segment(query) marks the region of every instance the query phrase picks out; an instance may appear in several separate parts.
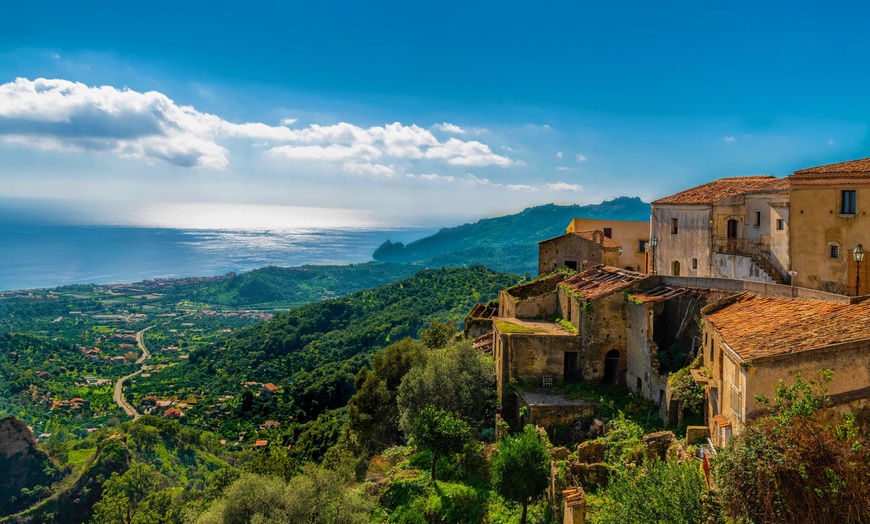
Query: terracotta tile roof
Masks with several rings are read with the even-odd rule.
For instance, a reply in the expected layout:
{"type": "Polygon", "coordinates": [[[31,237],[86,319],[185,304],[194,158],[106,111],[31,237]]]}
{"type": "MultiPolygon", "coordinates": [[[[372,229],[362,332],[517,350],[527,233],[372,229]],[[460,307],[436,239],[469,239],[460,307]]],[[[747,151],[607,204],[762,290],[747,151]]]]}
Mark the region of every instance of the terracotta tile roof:
{"type": "Polygon", "coordinates": [[[277,392],[280,388],[272,383],[267,383],[263,385],[264,386],[262,387],[271,392],[277,392]]]}
{"type": "Polygon", "coordinates": [[[582,272],[560,284],[579,294],[586,300],[592,300],[627,288],[636,282],[648,276],[645,274],[603,265],[599,265],[582,272]]]}
{"type": "MultiPolygon", "coordinates": [[[[537,242],[540,244],[557,240],[570,235],[575,235],[590,241],[597,243],[594,239],[594,235],[597,231],[583,231],[579,232],[574,232],[568,233],[537,242]]],[[[603,242],[602,244],[605,249],[617,249],[622,245],[610,238],[603,236],[603,232],[599,232],[603,238],[603,242]]]]}
{"type": "MultiPolygon", "coordinates": [[[[604,248],[609,248],[613,249],[621,247],[621,244],[608,237],[604,236],[603,232],[599,232],[603,240],[602,244],[604,248]]],[[[596,231],[584,231],[578,232],[571,233],[581,237],[587,240],[598,243],[594,238],[596,231]]]]}
{"type": "Polygon", "coordinates": [[[731,425],[730,421],[724,416],[720,414],[713,416],[713,419],[718,426],[723,428],[728,427],[731,425]]]}
{"type": "Polygon", "coordinates": [[[664,198],[653,201],[652,205],[671,204],[693,204],[697,205],[712,204],[728,197],[743,194],[754,193],[783,192],[788,190],[789,183],[787,178],[779,178],[768,175],[758,175],[756,176],[734,177],[718,179],[699,186],[694,187],[664,198]]]}
{"type": "Polygon", "coordinates": [[[827,175],[836,175],[845,177],[864,176],[870,175],[870,157],[861,159],[831,164],[812,167],[795,171],[789,178],[815,178],[827,175]]]}
{"type": "Polygon", "coordinates": [[[470,312],[467,316],[473,319],[489,319],[498,312],[497,308],[489,306],[479,303],[477,303],[470,312]]]}
{"type": "Polygon", "coordinates": [[[707,321],[717,330],[724,340],[741,359],[748,360],[816,349],[834,344],[870,339],[870,300],[855,304],[847,304],[780,298],[763,297],[749,294],[743,294],[726,301],[724,305],[711,305],[704,312],[707,321]]]}

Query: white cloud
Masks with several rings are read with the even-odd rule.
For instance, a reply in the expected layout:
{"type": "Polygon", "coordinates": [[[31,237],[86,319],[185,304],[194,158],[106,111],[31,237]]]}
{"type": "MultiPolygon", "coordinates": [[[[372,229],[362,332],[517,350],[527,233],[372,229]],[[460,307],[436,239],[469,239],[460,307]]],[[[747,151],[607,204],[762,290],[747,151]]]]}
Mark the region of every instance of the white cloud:
{"type": "Polygon", "coordinates": [[[382,152],[375,147],[364,145],[345,146],[343,145],[334,144],[325,146],[316,145],[310,146],[295,146],[289,145],[274,147],[269,150],[266,154],[290,160],[333,161],[338,161],[354,159],[371,160],[381,156],[382,152]]]}
{"type": "Polygon", "coordinates": [[[557,166],[556,169],[560,171],[573,171],[573,168],[561,166],[557,166]]]}
{"type": "Polygon", "coordinates": [[[451,183],[455,181],[455,176],[447,176],[435,174],[418,174],[420,175],[411,174],[405,175],[409,178],[417,178],[428,181],[435,182],[444,182],[451,183]]]}
{"type": "Polygon", "coordinates": [[[141,93],[126,89],[120,90],[110,86],[94,87],[64,80],[28,79],[20,78],[0,86],[0,138],[17,143],[31,143],[38,147],[61,150],[109,152],[123,157],[164,161],[183,167],[206,167],[222,169],[228,165],[227,150],[213,140],[219,131],[220,118],[201,113],[188,106],[179,106],[163,94],[155,92],[141,93]]]}
{"type": "Polygon", "coordinates": [[[449,123],[445,122],[440,124],[436,124],[432,126],[434,130],[435,129],[439,131],[451,133],[456,134],[464,134],[467,132],[456,125],[449,123]]]}
{"type": "Polygon", "coordinates": [[[506,157],[494,154],[487,145],[476,141],[462,141],[451,137],[447,142],[428,149],[425,154],[425,158],[432,159],[446,159],[447,162],[454,165],[471,166],[486,166],[493,165],[505,167],[512,164],[512,160],[506,157]]]}
{"type": "MultiPolygon", "coordinates": [[[[329,125],[313,124],[300,129],[287,128],[297,119],[285,118],[279,127],[256,122],[238,124],[226,121],[215,115],[200,112],[190,106],[180,106],[163,94],[152,91],[143,93],[109,86],[93,87],[65,80],[19,79],[0,86],[0,139],[25,146],[56,150],[110,153],[123,157],[141,159],[147,162],[164,161],[183,167],[203,167],[222,169],[229,165],[229,150],[221,143],[227,139],[246,139],[251,141],[248,147],[262,147],[263,142],[271,144],[266,155],[290,161],[351,162],[352,170],[366,169],[352,166],[371,164],[373,160],[385,157],[406,160],[436,160],[459,166],[509,166],[515,163],[511,158],[493,153],[485,143],[450,138],[442,142],[428,130],[415,124],[407,125],[397,122],[387,125],[364,128],[345,122],[329,125]]],[[[432,127],[450,133],[465,133],[459,126],[443,122],[432,127]]],[[[376,174],[383,175],[386,171],[375,168],[376,174]]]]}
{"type": "Polygon", "coordinates": [[[570,184],[565,182],[561,182],[550,183],[546,184],[546,188],[555,191],[563,191],[580,192],[583,190],[582,186],[574,184],[570,184]]]}
{"type": "Polygon", "coordinates": [[[392,177],[396,174],[394,169],[392,167],[380,164],[351,162],[346,162],[343,166],[344,171],[353,174],[364,175],[362,174],[378,176],[392,177]]]}
{"type": "Polygon", "coordinates": [[[559,151],[560,152],[557,152],[555,156],[556,156],[557,159],[563,159],[564,157],[564,156],[563,152],[559,151]]]}
{"type": "Polygon", "coordinates": [[[829,139],[828,141],[828,145],[832,145],[831,146],[835,145],[835,140],[833,139],[829,139]]]}
{"type": "Polygon", "coordinates": [[[729,142],[733,142],[735,141],[735,137],[733,136],[728,136],[724,138],[724,141],[729,142]]]}
{"type": "Polygon", "coordinates": [[[516,191],[536,191],[539,189],[531,185],[521,184],[509,184],[505,186],[508,189],[516,191]]]}
{"type": "Polygon", "coordinates": [[[586,155],[582,154],[578,154],[576,157],[577,162],[584,162],[588,161],[588,157],[586,155]]]}

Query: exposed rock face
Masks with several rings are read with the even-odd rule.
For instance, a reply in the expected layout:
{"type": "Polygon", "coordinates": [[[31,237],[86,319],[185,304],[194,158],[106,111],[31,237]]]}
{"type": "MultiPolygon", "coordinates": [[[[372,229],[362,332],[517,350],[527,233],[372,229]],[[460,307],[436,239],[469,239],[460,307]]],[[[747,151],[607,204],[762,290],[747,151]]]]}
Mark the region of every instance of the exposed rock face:
{"type": "Polygon", "coordinates": [[[58,479],[59,473],[48,455],[37,447],[37,440],[24,422],[12,416],[0,419],[0,471],[7,473],[0,475],[0,515],[7,515],[22,510],[42,497],[50,494],[49,489],[52,483],[58,479]],[[30,494],[22,494],[25,487],[30,494]],[[41,485],[45,490],[34,489],[41,485]]]}

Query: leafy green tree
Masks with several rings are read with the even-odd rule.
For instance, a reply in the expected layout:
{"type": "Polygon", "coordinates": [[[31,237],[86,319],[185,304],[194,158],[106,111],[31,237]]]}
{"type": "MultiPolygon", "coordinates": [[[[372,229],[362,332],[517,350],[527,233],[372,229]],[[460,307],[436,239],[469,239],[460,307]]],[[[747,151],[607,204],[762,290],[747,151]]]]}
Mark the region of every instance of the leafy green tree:
{"type": "Polygon", "coordinates": [[[681,464],[676,462],[654,461],[642,467],[627,469],[623,475],[618,475],[604,491],[599,493],[599,498],[593,513],[593,523],[598,524],[623,524],[628,522],[640,524],[657,524],[666,522],[670,524],[701,524],[707,520],[701,497],[707,489],[696,463],[688,462],[681,464]]]}
{"type": "Polygon", "coordinates": [[[474,350],[470,342],[465,341],[439,351],[429,352],[426,357],[425,365],[412,368],[403,379],[396,398],[400,415],[399,422],[401,428],[406,434],[410,433],[415,419],[427,404],[449,411],[477,427],[490,427],[497,407],[496,383],[493,359],[474,350]]]}
{"type": "Polygon", "coordinates": [[[361,455],[368,456],[399,442],[402,437],[399,427],[399,413],[396,401],[396,396],[402,380],[409,370],[423,362],[423,346],[409,337],[386,348],[374,356],[371,370],[364,368],[357,374],[356,381],[357,391],[348,404],[348,431],[350,439],[361,455]]]}
{"type": "Polygon", "coordinates": [[[492,459],[492,484],[496,492],[505,499],[522,505],[521,524],[526,524],[528,504],[538,498],[545,490],[549,482],[550,470],[550,458],[546,451],[544,441],[532,425],[527,425],[522,433],[512,436],[507,436],[498,443],[498,454],[492,459]]]}
{"type": "Polygon", "coordinates": [[[430,469],[432,481],[435,481],[436,471],[435,467],[438,458],[445,455],[456,453],[462,450],[470,438],[470,429],[467,423],[455,417],[449,412],[429,406],[422,410],[415,421],[412,432],[413,442],[417,449],[429,451],[431,455],[430,469]]]}
{"type": "Polygon", "coordinates": [[[354,524],[368,522],[368,516],[374,506],[359,491],[347,485],[347,479],[343,475],[315,465],[308,465],[303,472],[288,482],[276,477],[268,477],[252,474],[245,474],[225,490],[225,496],[217,501],[197,520],[197,524],[245,524],[254,523],[291,524],[301,523],[312,524],[354,524]]]}
{"type": "Polygon", "coordinates": [[[428,327],[421,332],[420,337],[420,342],[430,349],[439,349],[444,348],[456,333],[456,327],[454,323],[444,323],[433,320],[428,327]]]}
{"type": "Polygon", "coordinates": [[[842,524],[870,522],[870,439],[861,433],[853,416],[822,410],[826,404],[826,384],[831,378],[831,371],[822,371],[822,382],[806,381],[798,374],[794,383],[790,385],[781,380],[769,415],[754,419],[718,453],[713,463],[713,474],[718,490],[718,499],[725,512],[737,522],[756,522],[842,524]]]}
{"type": "Polygon", "coordinates": [[[104,483],[102,498],[94,506],[93,524],[115,524],[119,523],[128,524],[135,523],[141,504],[161,487],[163,479],[152,465],[140,462],[134,462],[124,474],[115,473],[104,483]]]}

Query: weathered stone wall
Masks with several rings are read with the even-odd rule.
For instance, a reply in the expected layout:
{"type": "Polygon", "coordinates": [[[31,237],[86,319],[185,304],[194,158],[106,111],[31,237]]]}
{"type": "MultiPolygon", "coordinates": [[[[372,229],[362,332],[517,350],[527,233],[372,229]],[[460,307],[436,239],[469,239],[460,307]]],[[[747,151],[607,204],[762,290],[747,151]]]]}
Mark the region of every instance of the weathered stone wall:
{"type": "Polygon", "coordinates": [[[552,375],[555,380],[562,380],[564,375],[565,352],[580,352],[580,338],[572,335],[557,335],[515,333],[503,335],[507,348],[509,377],[524,380],[540,381],[543,375],[552,375]]]}
{"type": "Polygon", "coordinates": [[[776,281],[748,256],[720,254],[714,253],[712,256],[712,276],[719,278],[738,279],[772,283],[776,281]]]}
{"type": "Polygon", "coordinates": [[[573,234],[568,234],[539,243],[538,274],[544,274],[563,266],[567,266],[566,262],[573,263],[575,269],[580,270],[601,264],[613,265],[618,264],[618,252],[616,248],[606,250],[602,245],[573,234]]]}
{"type": "MultiPolygon", "coordinates": [[[[625,385],[627,364],[626,353],[626,299],[623,293],[615,293],[591,301],[591,311],[581,311],[580,333],[582,340],[582,352],[580,357],[583,380],[589,383],[601,383],[605,376],[605,358],[607,353],[612,350],[616,350],[621,356],[618,384],[625,385]]],[[[571,300],[579,303],[579,298],[569,295],[571,300]]]]}

